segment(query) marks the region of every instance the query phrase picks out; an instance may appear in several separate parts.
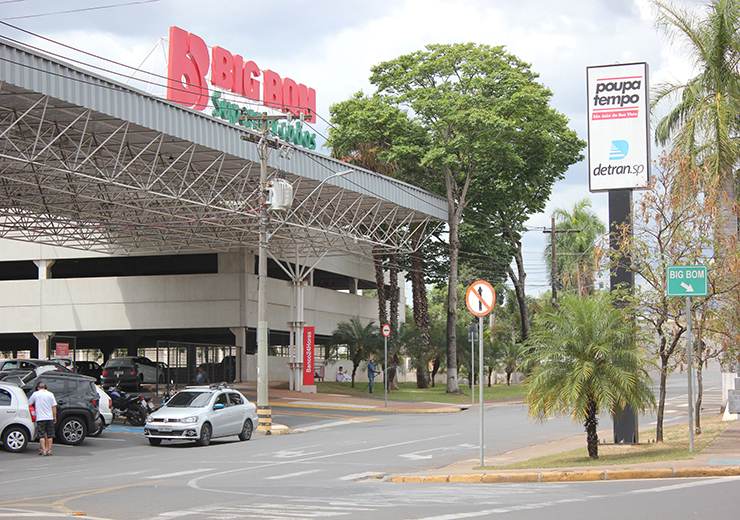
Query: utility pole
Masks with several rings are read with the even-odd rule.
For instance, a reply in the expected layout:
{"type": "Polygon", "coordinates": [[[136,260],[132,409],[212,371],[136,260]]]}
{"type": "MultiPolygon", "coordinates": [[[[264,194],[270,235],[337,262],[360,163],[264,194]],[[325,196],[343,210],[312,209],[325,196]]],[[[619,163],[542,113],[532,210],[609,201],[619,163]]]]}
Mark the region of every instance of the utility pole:
{"type": "MultiPolygon", "coordinates": [[[[239,120],[260,121],[260,139],[257,145],[260,159],[260,184],[259,189],[262,202],[259,215],[258,288],[257,365],[257,410],[259,422],[258,430],[271,434],[271,412],[268,399],[268,369],[269,365],[268,350],[268,329],[266,297],[267,269],[267,243],[268,223],[269,219],[266,205],[267,189],[268,132],[271,125],[276,120],[293,118],[291,115],[268,116],[266,112],[259,116],[240,115],[239,120]]],[[[242,140],[249,140],[248,136],[242,135],[242,140]]]]}

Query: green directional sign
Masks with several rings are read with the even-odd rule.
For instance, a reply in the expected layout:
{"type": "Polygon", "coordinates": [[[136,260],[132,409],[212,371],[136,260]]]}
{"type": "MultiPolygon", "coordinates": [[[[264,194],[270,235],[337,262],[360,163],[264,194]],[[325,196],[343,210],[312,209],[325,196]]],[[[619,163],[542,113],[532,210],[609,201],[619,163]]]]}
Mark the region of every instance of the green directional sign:
{"type": "Polygon", "coordinates": [[[708,285],[707,266],[701,265],[690,265],[686,266],[667,266],[667,296],[706,296],[708,293],[708,285]]]}

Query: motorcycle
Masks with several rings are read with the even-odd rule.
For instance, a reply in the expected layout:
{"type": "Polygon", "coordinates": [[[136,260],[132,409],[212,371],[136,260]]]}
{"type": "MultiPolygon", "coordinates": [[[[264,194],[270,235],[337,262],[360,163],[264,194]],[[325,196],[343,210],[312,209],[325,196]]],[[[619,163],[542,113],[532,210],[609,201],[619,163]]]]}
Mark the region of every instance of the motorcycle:
{"type": "Polygon", "coordinates": [[[151,398],[147,399],[139,395],[130,395],[123,392],[118,384],[105,390],[112,400],[111,410],[114,419],[121,416],[125,418],[124,423],[127,421],[134,426],[144,426],[148,412],[154,411],[154,406],[151,398]]]}

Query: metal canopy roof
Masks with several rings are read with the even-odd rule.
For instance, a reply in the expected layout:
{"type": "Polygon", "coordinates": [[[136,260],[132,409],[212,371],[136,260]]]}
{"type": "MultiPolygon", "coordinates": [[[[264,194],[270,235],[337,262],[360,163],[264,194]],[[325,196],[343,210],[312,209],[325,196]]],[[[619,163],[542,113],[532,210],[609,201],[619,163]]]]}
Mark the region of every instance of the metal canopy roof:
{"type": "MultiPolygon", "coordinates": [[[[76,68],[22,46],[0,40],[0,237],[119,254],[173,253],[208,250],[225,251],[233,247],[258,244],[258,217],[262,202],[259,193],[259,161],[256,143],[240,139],[245,135],[253,142],[259,135],[249,130],[76,68]]],[[[289,150],[286,142],[274,139],[267,173],[271,179],[279,172],[293,185],[295,197],[291,210],[271,212],[269,248],[273,255],[288,250],[369,254],[373,247],[399,251],[414,249],[412,230],[447,220],[446,200],[413,186],[354,166],[350,174],[328,178],[349,168],[347,164],[304,149],[289,150]],[[293,152],[290,159],[283,156],[285,151],[293,152]]]]}

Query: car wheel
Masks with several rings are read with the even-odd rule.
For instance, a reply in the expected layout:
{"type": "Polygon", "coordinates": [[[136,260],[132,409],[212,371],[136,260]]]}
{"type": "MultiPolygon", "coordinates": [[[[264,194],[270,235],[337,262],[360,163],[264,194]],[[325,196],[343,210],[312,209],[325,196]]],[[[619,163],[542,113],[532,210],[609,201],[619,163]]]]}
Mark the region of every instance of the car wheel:
{"type": "Polygon", "coordinates": [[[253,425],[251,419],[246,419],[241,432],[239,434],[239,439],[242,441],[246,441],[251,439],[253,431],[253,425]]]}
{"type": "Polygon", "coordinates": [[[87,434],[87,429],[83,420],[76,416],[72,416],[64,419],[60,425],[58,430],[58,434],[62,442],[69,445],[77,445],[84,441],[87,434]]]}
{"type": "Polygon", "coordinates": [[[143,407],[139,405],[135,405],[130,408],[127,417],[131,425],[136,426],[143,426],[146,421],[147,414],[143,407]]]}
{"type": "Polygon", "coordinates": [[[11,426],[5,430],[2,438],[4,449],[10,452],[21,452],[25,450],[29,441],[29,433],[24,428],[17,426],[11,426]]]}
{"type": "Polygon", "coordinates": [[[206,446],[210,444],[212,433],[212,428],[209,423],[205,423],[201,428],[201,433],[200,437],[196,442],[197,445],[202,446],[206,446]]]}
{"type": "Polygon", "coordinates": [[[148,438],[149,444],[152,446],[158,446],[161,444],[162,440],[163,439],[152,438],[148,438]]]}
{"type": "Polygon", "coordinates": [[[99,426],[95,431],[90,433],[89,435],[93,437],[98,437],[103,431],[105,427],[105,422],[101,419],[99,426]]]}

